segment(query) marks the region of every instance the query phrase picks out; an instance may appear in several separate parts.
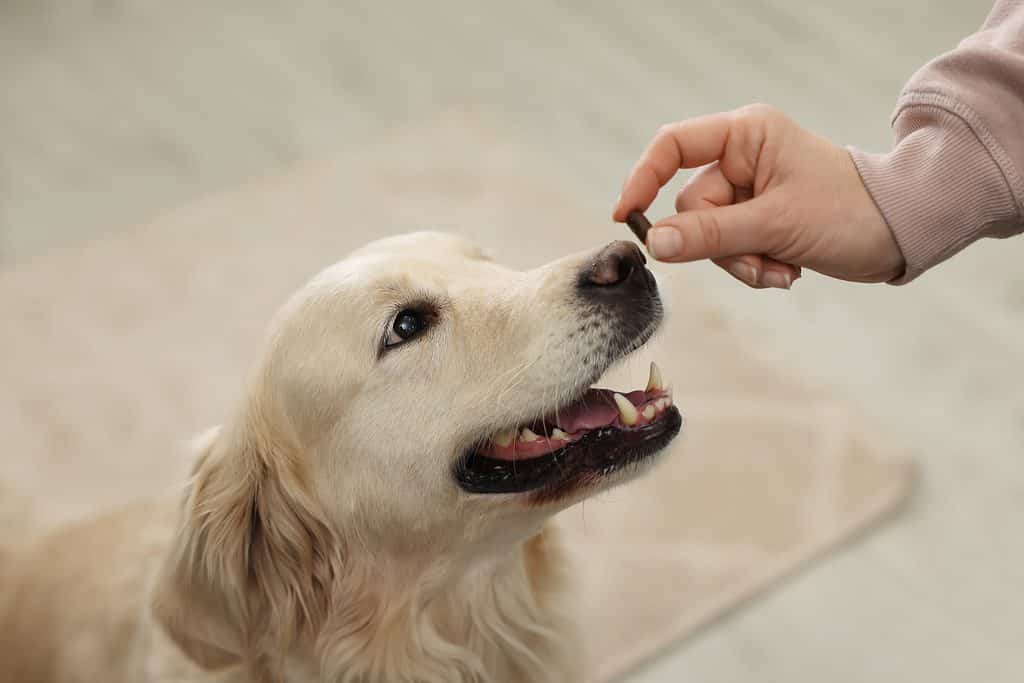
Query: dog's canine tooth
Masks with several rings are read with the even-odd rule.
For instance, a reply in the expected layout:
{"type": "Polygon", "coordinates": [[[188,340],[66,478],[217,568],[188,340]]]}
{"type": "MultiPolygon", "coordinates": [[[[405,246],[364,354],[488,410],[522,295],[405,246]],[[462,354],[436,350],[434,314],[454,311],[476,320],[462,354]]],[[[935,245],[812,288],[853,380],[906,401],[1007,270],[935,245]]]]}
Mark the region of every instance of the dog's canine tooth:
{"type": "Polygon", "coordinates": [[[514,440],[516,435],[514,430],[505,430],[498,433],[493,437],[493,442],[500,447],[507,447],[511,445],[514,440]]]}
{"type": "Polygon", "coordinates": [[[647,420],[651,420],[655,416],[656,410],[654,405],[647,405],[642,412],[642,414],[647,420]]]}
{"type": "Polygon", "coordinates": [[[616,404],[619,410],[620,418],[621,422],[626,426],[632,426],[636,424],[639,418],[639,414],[636,408],[626,397],[616,392],[613,397],[616,404]]]}
{"type": "Polygon", "coordinates": [[[650,365],[649,380],[646,389],[647,392],[661,390],[664,388],[664,384],[660,370],[660,368],[652,361],[650,365]]]}
{"type": "Polygon", "coordinates": [[[527,443],[537,441],[540,437],[528,428],[524,427],[521,431],[519,437],[519,441],[527,443]]]}
{"type": "Polygon", "coordinates": [[[552,430],[551,437],[553,439],[565,441],[568,441],[570,438],[568,434],[562,430],[556,427],[552,430]]]}

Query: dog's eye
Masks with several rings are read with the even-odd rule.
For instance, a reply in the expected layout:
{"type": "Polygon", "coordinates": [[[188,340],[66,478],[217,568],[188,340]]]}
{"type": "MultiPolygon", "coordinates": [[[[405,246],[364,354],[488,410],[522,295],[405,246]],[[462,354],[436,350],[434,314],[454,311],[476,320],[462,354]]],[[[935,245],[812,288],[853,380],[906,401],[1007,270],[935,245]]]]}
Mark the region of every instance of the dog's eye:
{"type": "Polygon", "coordinates": [[[404,309],[396,315],[388,331],[385,341],[385,348],[392,347],[402,343],[416,336],[425,330],[428,324],[424,315],[417,311],[410,309],[404,309]]]}

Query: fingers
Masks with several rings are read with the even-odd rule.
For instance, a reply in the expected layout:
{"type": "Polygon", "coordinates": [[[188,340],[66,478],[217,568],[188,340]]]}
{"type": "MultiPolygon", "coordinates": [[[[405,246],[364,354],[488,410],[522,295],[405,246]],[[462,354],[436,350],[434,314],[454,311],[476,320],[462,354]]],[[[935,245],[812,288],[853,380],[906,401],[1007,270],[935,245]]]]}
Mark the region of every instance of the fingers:
{"type": "Polygon", "coordinates": [[[705,165],[717,160],[722,156],[728,138],[732,114],[727,112],[687,120],[663,126],[656,135],[628,175],[621,194],[613,210],[613,219],[622,222],[630,210],[647,210],[659,191],[681,168],[693,168],[705,165]]]}
{"type": "Polygon", "coordinates": [[[777,261],[768,257],[757,255],[745,255],[718,259],[714,259],[714,263],[725,270],[736,279],[755,289],[772,288],[789,289],[795,281],[801,277],[803,271],[800,267],[777,261]]]}
{"type": "Polygon", "coordinates": [[[760,283],[761,274],[763,270],[763,257],[756,255],[745,255],[712,260],[713,262],[741,282],[753,288],[759,289],[764,287],[760,283]]]}
{"type": "MultiPolygon", "coordinates": [[[[717,162],[702,168],[692,177],[677,195],[675,203],[676,211],[680,213],[702,209],[708,209],[749,200],[752,196],[749,188],[737,188],[726,177],[717,162]]],[[[800,277],[802,269],[761,255],[747,254],[714,259],[715,264],[728,272],[736,279],[755,289],[772,288],[789,289],[794,281],[800,277]]]]}
{"type": "Polygon", "coordinates": [[[713,163],[699,170],[687,183],[677,195],[675,205],[677,213],[699,209],[703,209],[732,204],[739,200],[734,186],[723,174],[718,163],[713,163]]]}
{"type": "Polygon", "coordinates": [[[788,289],[801,274],[801,268],[763,255],[786,252],[788,218],[782,209],[789,206],[769,190],[779,144],[794,125],[782,113],[767,105],[751,105],[734,111],[691,119],[662,127],[629,173],[612,213],[615,221],[623,221],[631,210],[647,211],[662,187],[681,169],[702,167],[676,196],[676,214],[658,222],[647,234],[647,247],[652,256],[662,261],[683,262],[709,259],[752,288],[774,287],[788,289]]]}
{"type": "Polygon", "coordinates": [[[661,261],[682,262],[772,252],[771,245],[774,235],[772,218],[777,213],[770,198],[763,196],[739,203],[724,206],[685,211],[659,221],[648,233],[647,246],[653,256],[661,261]]]}

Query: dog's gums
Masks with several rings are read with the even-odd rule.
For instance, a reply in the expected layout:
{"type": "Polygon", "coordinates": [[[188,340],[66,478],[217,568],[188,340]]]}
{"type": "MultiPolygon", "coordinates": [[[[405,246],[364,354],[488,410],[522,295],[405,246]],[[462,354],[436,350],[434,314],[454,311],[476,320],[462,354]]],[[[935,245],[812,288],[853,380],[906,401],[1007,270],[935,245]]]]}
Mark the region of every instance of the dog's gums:
{"type": "Polygon", "coordinates": [[[678,433],[682,423],[680,414],[673,404],[671,390],[665,387],[659,368],[652,363],[646,389],[623,393],[594,388],[587,391],[578,399],[547,416],[512,430],[503,430],[462,459],[456,469],[456,479],[461,487],[471,493],[519,493],[541,489],[541,499],[545,502],[563,497],[582,485],[644,459],[660,450],[678,433]]]}
{"type": "Polygon", "coordinates": [[[614,425],[621,430],[642,427],[660,418],[672,403],[671,390],[666,390],[658,366],[652,362],[648,384],[645,390],[637,390],[624,394],[605,389],[590,389],[578,400],[545,418],[515,430],[506,430],[494,435],[490,444],[479,451],[481,455],[500,460],[524,460],[545,455],[580,439],[589,431],[614,425]]]}

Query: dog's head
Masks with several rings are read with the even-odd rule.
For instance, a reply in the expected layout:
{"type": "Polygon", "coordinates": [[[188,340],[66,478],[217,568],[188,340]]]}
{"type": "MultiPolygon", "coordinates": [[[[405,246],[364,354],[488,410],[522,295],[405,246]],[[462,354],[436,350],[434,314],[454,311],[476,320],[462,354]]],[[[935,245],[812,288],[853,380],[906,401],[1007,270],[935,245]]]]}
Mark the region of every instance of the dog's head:
{"type": "Polygon", "coordinates": [[[658,376],[641,392],[589,390],[610,365],[645,343],[662,319],[656,283],[636,245],[621,241],[523,273],[499,266],[470,244],[445,234],[419,233],[376,242],[320,274],[284,309],[272,339],[263,387],[288,424],[307,459],[318,497],[338,524],[354,513],[392,538],[415,528],[435,544],[450,533],[460,545],[477,540],[466,535],[466,521],[514,515],[536,518],[628,477],[673,438],[681,420],[658,376]]]}
{"type": "MultiPolygon", "coordinates": [[[[319,274],[282,309],[272,326],[265,358],[239,415],[212,440],[199,467],[187,507],[181,562],[234,549],[251,581],[294,583],[288,604],[265,607],[295,611],[299,622],[317,608],[298,586],[312,582],[325,587],[333,580],[330,555],[339,539],[371,556],[485,557],[533,534],[553,512],[641,472],[680,430],[681,418],[655,369],[645,389],[619,392],[590,388],[609,366],[641,346],[658,327],[663,312],[655,283],[637,246],[621,241],[524,272],[504,268],[461,239],[434,233],[419,233],[377,241],[319,274]],[[230,536],[241,526],[244,538],[230,536]]],[[[198,653],[210,658],[242,647],[225,633],[207,633],[201,640],[218,648],[198,653]]],[[[206,562],[204,571],[213,576],[226,569],[206,562]]]]}

